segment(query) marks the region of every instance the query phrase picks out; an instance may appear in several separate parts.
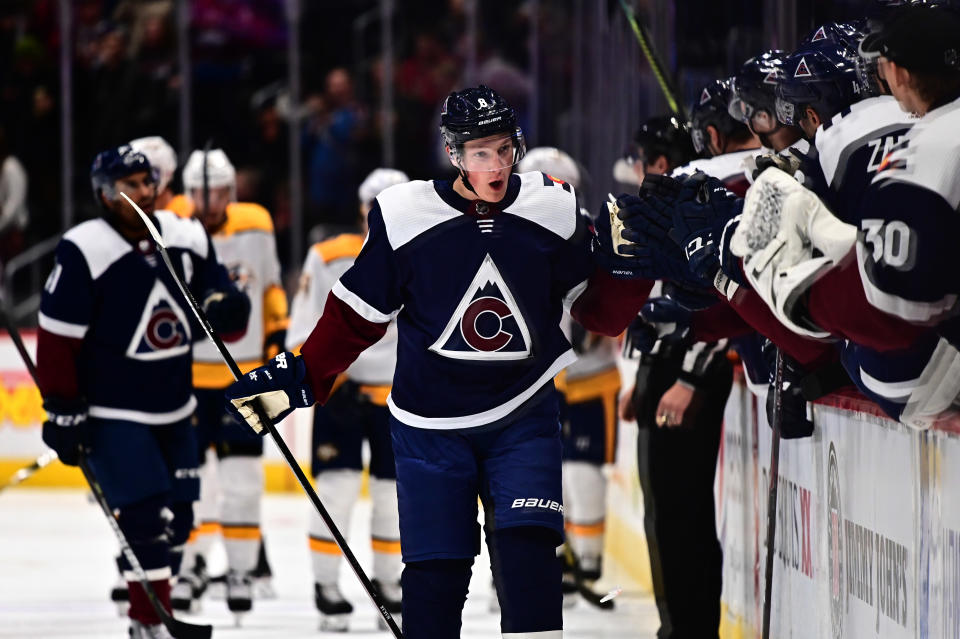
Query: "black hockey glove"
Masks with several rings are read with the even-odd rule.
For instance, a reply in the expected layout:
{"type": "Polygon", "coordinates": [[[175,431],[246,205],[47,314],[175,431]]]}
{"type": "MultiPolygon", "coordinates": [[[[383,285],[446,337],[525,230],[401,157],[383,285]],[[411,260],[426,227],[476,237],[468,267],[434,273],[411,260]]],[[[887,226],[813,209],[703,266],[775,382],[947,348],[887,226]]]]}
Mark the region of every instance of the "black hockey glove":
{"type": "Polygon", "coordinates": [[[681,175],[676,178],[665,175],[646,174],[640,186],[640,196],[644,197],[649,195],[668,200],[671,200],[678,196],[681,188],[682,179],[687,175],[681,175]]]}
{"type": "MultiPolygon", "coordinates": [[[[781,435],[783,439],[792,439],[810,437],[814,431],[814,424],[812,420],[812,414],[808,414],[809,404],[803,394],[803,381],[807,374],[796,360],[783,352],[783,370],[781,435]]],[[[768,424],[772,429],[775,407],[774,392],[776,364],[775,360],[777,347],[767,338],[762,347],[762,354],[770,372],[767,396],[765,405],[768,424]]]]}
{"type": "MultiPolygon", "coordinates": [[[[636,245],[647,246],[654,244],[661,244],[669,242],[668,236],[672,223],[672,212],[674,201],[650,195],[645,197],[626,195],[621,195],[616,202],[619,211],[617,215],[622,222],[624,227],[623,238],[636,245]]],[[[629,252],[630,244],[620,248],[622,252],[629,252]]]]}
{"type": "Polygon", "coordinates": [[[213,329],[227,342],[242,336],[246,329],[250,313],[251,306],[250,301],[246,294],[241,291],[235,289],[226,291],[210,290],[204,296],[202,307],[213,329]]]}
{"type": "Polygon", "coordinates": [[[635,279],[648,277],[641,270],[641,266],[633,258],[619,255],[614,251],[613,244],[614,239],[610,221],[610,215],[605,201],[601,206],[601,212],[597,217],[594,224],[594,235],[591,239],[591,253],[595,264],[617,279],[635,279]]]}
{"type": "Polygon", "coordinates": [[[46,398],[43,403],[43,407],[47,414],[47,418],[42,427],[42,438],[45,443],[56,452],[59,458],[65,465],[78,466],[79,457],[84,451],[88,443],[87,432],[87,422],[88,410],[86,402],[80,399],[70,400],[65,400],[57,398],[46,398]]]}
{"type": "Polygon", "coordinates": [[[663,282],[662,289],[663,295],[669,297],[681,306],[691,311],[703,310],[720,302],[714,290],[699,284],[693,284],[671,280],[663,282]]]}
{"type": "Polygon", "coordinates": [[[264,435],[267,431],[252,407],[253,402],[256,398],[273,424],[279,422],[296,408],[310,407],[315,401],[312,391],[306,378],[306,368],[302,357],[296,357],[289,351],[280,353],[266,364],[247,373],[226,389],[227,409],[238,419],[248,424],[257,434],[264,435]]]}
{"type": "Polygon", "coordinates": [[[691,311],[685,308],[669,297],[657,297],[647,301],[641,309],[638,317],[633,320],[627,330],[627,342],[626,347],[631,353],[635,350],[644,353],[650,353],[653,349],[656,342],[661,340],[668,343],[679,343],[687,339],[689,332],[689,327],[691,311]]]}
{"type": "Polygon", "coordinates": [[[691,273],[698,277],[705,285],[713,285],[718,271],[721,270],[719,245],[726,224],[742,211],[742,201],[724,187],[722,182],[699,171],[685,180],[672,215],[672,226],[669,236],[683,251],[691,273]]]}

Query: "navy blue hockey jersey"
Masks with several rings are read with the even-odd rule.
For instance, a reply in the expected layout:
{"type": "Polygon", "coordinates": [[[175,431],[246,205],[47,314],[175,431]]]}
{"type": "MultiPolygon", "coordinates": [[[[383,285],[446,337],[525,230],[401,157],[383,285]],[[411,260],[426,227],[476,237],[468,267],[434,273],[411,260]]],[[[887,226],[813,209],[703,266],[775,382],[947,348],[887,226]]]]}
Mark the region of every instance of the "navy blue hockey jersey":
{"type": "MultiPolygon", "coordinates": [[[[56,263],[44,287],[39,317],[40,330],[57,337],[81,342],[74,362],[50,362],[40,357],[41,379],[54,380],[47,388],[62,386],[55,381],[58,376],[75,375],[77,390],[87,400],[91,417],[126,420],[149,424],[167,424],[186,418],[193,412],[196,403],[192,393],[191,346],[193,338],[206,339],[150,239],[133,245],[101,217],[82,223],[64,234],[56,250],[56,263]]],[[[199,299],[209,289],[225,290],[232,286],[200,222],[181,218],[168,211],[158,211],[155,216],[175,268],[199,299]]]]}
{"type": "Polygon", "coordinates": [[[576,359],[559,325],[564,303],[571,303],[584,288],[594,268],[589,249],[589,231],[578,210],[573,188],[538,172],[511,176],[505,199],[495,204],[467,201],[454,191],[449,181],[415,181],[382,191],[369,215],[369,234],[355,263],[333,288],[332,294],[369,322],[386,323],[396,316],[399,335],[396,372],[388,404],[395,418],[412,426],[437,429],[470,428],[503,419],[552,380],[554,376],[576,359]]]}
{"type": "Polygon", "coordinates": [[[899,143],[916,121],[915,117],[904,112],[892,96],[879,96],[860,101],[845,109],[823,124],[816,134],[815,143],[818,165],[822,173],[812,182],[826,186],[825,192],[817,192],[841,220],[858,225],[863,196],[884,159],[899,143]]]}

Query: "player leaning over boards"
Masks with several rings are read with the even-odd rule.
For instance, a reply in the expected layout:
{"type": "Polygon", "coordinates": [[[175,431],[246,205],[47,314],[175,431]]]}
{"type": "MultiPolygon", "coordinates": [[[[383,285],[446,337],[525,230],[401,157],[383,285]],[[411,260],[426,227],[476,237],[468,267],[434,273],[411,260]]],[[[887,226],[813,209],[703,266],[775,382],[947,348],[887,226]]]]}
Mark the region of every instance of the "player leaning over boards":
{"type": "MultiPolygon", "coordinates": [[[[184,190],[195,216],[208,232],[219,257],[236,285],[248,295],[252,307],[248,332],[229,348],[244,372],[254,368],[283,350],[288,318],[286,295],[280,283],[280,271],[272,220],[268,211],[257,204],[236,201],[236,171],[223,149],[193,150],[183,170],[184,190]]],[[[252,610],[253,576],[261,543],[260,510],[264,482],[262,456],[263,442],[224,410],[222,390],[231,383],[234,378],[210,340],[202,340],[194,346],[193,382],[197,399],[196,421],[200,460],[203,465],[208,448],[215,448],[217,460],[205,469],[198,513],[220,520],[227,560],[226,599],[230,612],[241,613],[252,610]],[[216,472],[216,482],[210,480],[210,472],[216,472]]],[[[198,561],[203,549],[198,540],[192,540],[185,553],[185,561],[172,597],[176,609],[190,609],[204,590],[206,575],[198,561]]]]}
{"type": "MultiPolygon", "coordinates": [[[[76,465],[80,453],[85,455],[112,508],[119,511],[119,523],[165,609],[170,610],[170,576],[178,570],[178,559],[171,549],[184,543],[193,523],[192,503],[198,496],[196,443],[189,419],[197,405],[190,386],[191,342],[196,332],[190,313],[137,213],[119,195],[124,192],[153,217],[170,251],[171,260],[226,340],[244,333],[249,312],[248,299],[234,287],[199,222],[180,219],[168,211],[153,212],[157,187],[147,158],[126,145],[99,153],[90,169],[94,196],[104,215],[82,223],[65,233],[57,248],[55,265],[45,285],[39,314],[38,361],[39,382],[49,420],[43,426],[43,438],[64,463],[76,465]]],[[[125,565],[129,589],[131,637],[168,637],[134,573],[125,565]]]]}
{"type": "MultiPolygon", "coordinates": [[[[318,494],[341,529],[348,530],[352,511],[361,490],[362,449],[364,438],[370,446],[369,488],[372,505],[370,523],[373,564],[372,586],[377,590],[391,614],[401,613],[401,591],[399,581],[401,566],[395,465],[390,437],[390,414],[386,404],[396,365],[397,329],[394,321],[379,341],[360,355],[345,372],[326,404],[315,408],[313,421],[311,470],[318,494]]],[[[297,351],[312,330],[323,311],[330,292],[339,279],[353,264],[365,238],[359,233],[345,233],[313,245],[306,258],[297,293],[293,299],[287,345],[297,351]]],[[[342,556],[323,520],[314,512],[310,519],[309,543],[314,579],[314,600],[321,617],[320,630],[348,630],[353,605],[343,597],[338,585],[342,556]]],[[[360,208],[358,219],[365,234],[367,216],[380,192],[392,185],[409,182],[407,174],[395,169],[377,168],[367,176],[358,189],[360,208]]]]}
{"type": "Polygon", "coordinates": [[[415,181],[382,191],[368,216],[368,238],[353,267],[340,278],[329,296],[323,314],[297,357],[285,352],[230,387],[226,396],[254,429],[261,430],[249,404],[257,396],[273,419],[327,397],[336,377],[365,349],[379,340],[395,317],[399,335],[396,373],[388,402],[396,467],[403,561],[403,627],[407,639],[458,638],[473,558],[479,553],[478,494],[486,508],[486,536],[502,613],[500,626],[505,637],[561,637],[561,575],[555,552],[563,537],[560,435],[553,377],[576,359],[559,326],[564,304],[572,304],[572,314],[588,329],[613,335],[625,329],[652,286],[648,280],[617,280],[593,263],[596,257],[620,277],[631,277],[637,261],[613,258],[608,235],[602,249],[578,211],[572,187],[539,172],[511,175],[526,147],[513,110],[494,90],[481,86],[450,94],[442,108],[441,129],[450,160],[460,173],[456,180],[415,181]]]}

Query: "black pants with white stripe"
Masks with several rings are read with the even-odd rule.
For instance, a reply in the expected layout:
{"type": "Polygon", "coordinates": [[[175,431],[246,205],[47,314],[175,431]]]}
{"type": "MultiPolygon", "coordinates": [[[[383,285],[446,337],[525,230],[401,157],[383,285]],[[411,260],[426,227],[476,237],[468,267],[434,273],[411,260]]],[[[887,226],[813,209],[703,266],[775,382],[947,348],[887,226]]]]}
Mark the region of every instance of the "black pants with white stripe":
{"type": "Polygon", "coordinates": [[[684,428],[657,428],[654,415],[660,398],[676,381],[683,357],[683,352],[656,356],[646,373],[646,388],[637,390],[646,396],[636,403],[639,429],[638,444],[638,468],[645,504],[645,526],[650,556],[655,597],[661,621],[657,639],[717,639],[720,619],[720,601],[722,586],[722,552],[716,529],[714,487],[724,409],[732,385],[732,367],[721,351],[705,369],[698,391],[692,425],[684,428]]]}

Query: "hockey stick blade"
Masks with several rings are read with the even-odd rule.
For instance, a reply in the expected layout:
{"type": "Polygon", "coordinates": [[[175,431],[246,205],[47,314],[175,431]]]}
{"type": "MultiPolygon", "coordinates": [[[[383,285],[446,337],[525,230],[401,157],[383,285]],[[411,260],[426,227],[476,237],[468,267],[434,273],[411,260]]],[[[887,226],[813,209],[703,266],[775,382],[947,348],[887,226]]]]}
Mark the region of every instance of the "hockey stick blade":
{"type": "Polygon", "coordinates": [[[48,450],[39,456],[31,464],[20,469],[2,486],[0,486],[0,492],[18,485],[32,476],[58,458],[57,453],[52,450],[48,450]]]}
{"type": "Polygon", "coordinates": [[[602,610],[610,610],[614,609],[614,604],[613,599],[620,593],[615,590],[604,594],[595,591],[584,577],[578,560],[572,550],[568,543],[564,543],[563,547],[563,551],[567,561],[572,568],[574,581],[577,591],[586,602],[602,610]]]}
{"type": "MultiPolygon", "coordinates": [[[[369,579],[297,461],[267,414],[259,400],[255,399],[250,405],[273,440],[277,448],[288,465],[319,516],[327,527],[344,557],[371,601],[396,639],[402,639],[402,632],[381,598],[374,589],[369,579]]],[[[204,312],[193,295],[174,268],[157,228],[137,204],[125,194],[121,194],[139,214],[155,242],[165,265],[204,331],[216,347],[221,357],[231,371],[235,380],[239,380],[243,373],[209,322],[204,312]]]]}
{"type": "MultiPolygon", "coordinates": [[[[91,489],[95,499],[103,510],[123,552],[144,588],[147,598],[164,625],[176,639],[209,639],[212,634],[212,626],[191,624],[174,619],[163,607],[152,588],[144,571],[128,542],[112,510],[108,504],[100,486],[88,464],[85,457],[81,455],[78,464],[91,489]]],[[[34,382],[39,389],[39,377],[35,364],[24,346],[18,330],[13,325],[6,313],[0,310],[0,316],[16,346],[18,351],[34,382]]],[[[55,452],[50,460],[57,458],[55,452]]]]}

